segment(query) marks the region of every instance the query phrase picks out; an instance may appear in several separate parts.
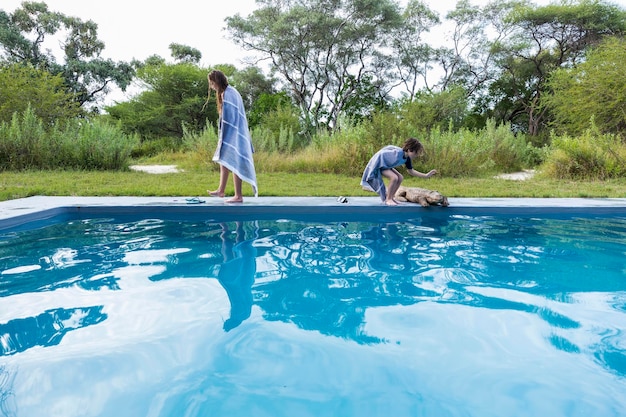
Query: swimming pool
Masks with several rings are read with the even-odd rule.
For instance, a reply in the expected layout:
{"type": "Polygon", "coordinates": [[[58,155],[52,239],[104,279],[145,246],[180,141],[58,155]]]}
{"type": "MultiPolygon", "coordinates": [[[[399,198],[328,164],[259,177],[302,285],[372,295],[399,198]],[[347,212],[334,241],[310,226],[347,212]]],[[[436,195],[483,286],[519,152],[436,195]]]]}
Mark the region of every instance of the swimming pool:
{"type": "Polygon", "coordinates": [[[73,206],[36,211],[0,222],[0,411],[9,416],[405,416],[626,416],[626,204],[589,207],[521,205],[504,207],[453,204],[450,208],[385,208],[352,200],[347,206],[327,201],[310,205],[249,205],[230,207],[176,204],[133,206],[73,206]]]}

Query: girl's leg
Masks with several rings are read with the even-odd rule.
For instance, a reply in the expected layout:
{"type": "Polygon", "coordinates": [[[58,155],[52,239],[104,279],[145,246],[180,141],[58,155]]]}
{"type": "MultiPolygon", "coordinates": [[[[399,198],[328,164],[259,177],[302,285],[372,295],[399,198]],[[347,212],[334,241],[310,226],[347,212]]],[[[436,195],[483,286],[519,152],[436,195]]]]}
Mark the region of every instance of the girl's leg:
{"type": "Polygon", "coordinates": [[[220,166],[220,181],[218,189],[215,191],[208,191],[209,195],[214,196],[220,197],[224,197],[225,193],[225,189],[227,184],[228,177],[230,172],[227,168],[221,165],[220,166]]]}
{"type": "Polygon", "coordinates": [[[234,184],[235,194],[231,199],[225,201],[228,203],[242,203],[243,201],[242,186],[242,179],[235,174],[233,172],[233,180],[234,184]]]}
{"type": "Polygon", "coordinates": [[[403,177],[396,169],[392,168],[390,169],[382,170],[381,173],[383,176],[389,179],[389,184],[387,188],[387,193],[385,203],[387,205],[398,205],[398,202],[394,199],[395,195],[399,188],[403,180],[403,177]]]}

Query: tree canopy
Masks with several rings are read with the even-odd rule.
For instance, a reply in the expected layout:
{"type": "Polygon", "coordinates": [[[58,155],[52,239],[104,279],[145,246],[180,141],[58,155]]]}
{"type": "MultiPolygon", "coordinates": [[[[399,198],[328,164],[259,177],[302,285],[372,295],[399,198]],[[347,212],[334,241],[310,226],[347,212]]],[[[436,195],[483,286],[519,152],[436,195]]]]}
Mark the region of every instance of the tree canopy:
{"type": "Polygon", "coordinates": [[[207,70],[186,62],[173,64],[168,64],[152,57],[137,69],[137,77],[143,84],[144,90],[135,97],[129,101],[107,107],[107,111],[112,118],[120,121],[123,129],[127,133],[136,133],[145,139],[154,139],[168,136],[178,138],[183,137],[183,123],[190,129],[198,130],[205,127],[206,119],[217,120],[217,113],[214,106],[207,106],[208,115],[203,112],[203,105],[207,98],[208,85],[207,76],[207,70]]]}
{"type": "MultiPolygon", "coordinates": [[[[309,125],[314,127],[335,125],[339,116],[345,109],[347,104],[354,101],[364,90],[359,87],[364,81],[374,86],[385,86],[382,51],[385,47],[391,33],[401,26],[402,21],[398,5],[390,0],[311,0],[295,2],[276,0],[262,0],[257,2],[260,7],[246,18],[236,15],[226,19],[228,28],[234,41],[243,47],[261,54],[262,58],[270,60],[273,69],[281,75],[288,85],[292,97],[301,110],[309,125]]],[[[385,89],[375,88],[374,94],[385,94],[385,89]]]]}
{"type": "Polygon", "coordinates": [[[506,15],[505,20],[515,28],[507,39],[493,45],[497,50],[497,64],[500,69],[500,74],[492,85],[492,95],[500,101],[494,105],[501,118],[518,125],[526,125],[528,133],[535,136],[546,121],[546,108],[542,102],[543,96],[546,92],[546,82],[550,74],[557,69],[574,66],[582,60],[587,49],[597,44],[604,36],[613,35],[624,36],[626,32],[626,12],[611,4],[603,3],[597,0],[582,0],[575,3],[566,1],[538,7],[525,3],[518,4],[506,15]]]}
{"type": "MultiPolygon", "coordinates": [[[[208,95],[208,74],[209,70],[186,60],[172,64],[157,56],[150,56],[145,62],[135,63],[137,70],[137,77],[143,88],[141,92],[129,101],[115,104],[106,108],[111,118],[120,122],[125,133],[136,133],[145,139],[154,139],[164,137],[182,138],[185,130],[198,131],[204,128],[208,122],[217,127],[218,116],[215,98],[215,94],[208,95]]],[[[260,112],[273,110],[278,104],[271,108],[267,108],[267,101],[259,106],[256,101],[260,96],[274,94],[273,80],[265,78],[258,68],[250,67],[240,71],[230,64],[223,64],[212,67],[222,71],[241,94],[249,113],[257,116],[250,121],[251,128],[261,118],[260,112]]],[[[176,58],[176,53],[173,49],[172,53],[176,58]]]]}
{"type": "Polygon", "coordinates": [[[9,122],[15,113],[21,114],[30,106],[34,113],[47,125],[52,125],[56,122],[73,118],[81,113],[79,106],[74,100],[72,95],[66,91],[64,81],[60,75],[52,75],[45,71],[33,67],[13,63],[0,67],[0,122],[9,122]]]}
{"type": "Polygon", "coordinates": [[[37,69],[46,71],[53,75],[60,75],[65,82],[67,90],[80,106],[95,106],[110,90],[114,84],[124,90],[130,84],[134,75],[134,68],[128,63],[104,59],[100,55],[105,46],[97,35],[97,24],[90,20],[86,21],[49,10],[45,3],[26,1],[10,15],[0,10],[0,59],[5,62],[32,66],[37,69]],[[54,52],[43,47],[47,37],[57,37],[60,45],[61,63],[54,52]]]}
{"type": "Polygon", "coordinates": [[[564,68],[554,72],[547,83],[552,90],[552,94],[546,98],[546,104],[555,116],[552,125],[568,134],[582,134],[589,126],[591,120],[602,133],[618,133],[626,131],[626,72],[623,65],[626,61],[626,38],[608,37],[597,46],[589,51],[584,62],[572,68],[564,68]]]}

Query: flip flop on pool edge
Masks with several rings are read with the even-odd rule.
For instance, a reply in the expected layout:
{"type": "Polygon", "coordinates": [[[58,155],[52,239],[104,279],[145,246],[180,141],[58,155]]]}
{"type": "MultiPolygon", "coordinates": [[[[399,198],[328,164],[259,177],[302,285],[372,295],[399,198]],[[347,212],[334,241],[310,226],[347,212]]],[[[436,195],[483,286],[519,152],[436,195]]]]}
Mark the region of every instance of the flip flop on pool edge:
{"type": "Polygon", "coordinates": [[[194,197],[192,198],[187,198],[186,200],[187,204],[198,204],[205,203],[205,201],[198,198],[199,197],[194,197]]]}

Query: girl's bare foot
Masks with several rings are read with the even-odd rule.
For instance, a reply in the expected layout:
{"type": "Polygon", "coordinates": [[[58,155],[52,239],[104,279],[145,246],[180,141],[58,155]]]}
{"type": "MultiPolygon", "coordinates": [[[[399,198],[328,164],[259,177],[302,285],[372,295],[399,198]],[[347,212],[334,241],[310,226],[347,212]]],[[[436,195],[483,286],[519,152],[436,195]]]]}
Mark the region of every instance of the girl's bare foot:
{"type": "Polygon", "coordinates": [[[234,197],[224,201],[226,202],[224,203],[243,203],[243,198],[241,197],[234,197]]]}
{"type": "Polygon", "coordinates": [[[399,204],[394,200],[386,200],[385,203],[388,206],[396,206],[399,204]]]}
{"type": "Polygon", "coordinates": [[[219,197],[223,197],[226,195],[222,192],[217,191],[219,190],[213,191],[207,190],[207,191],[210,196],[219,197]]]}

